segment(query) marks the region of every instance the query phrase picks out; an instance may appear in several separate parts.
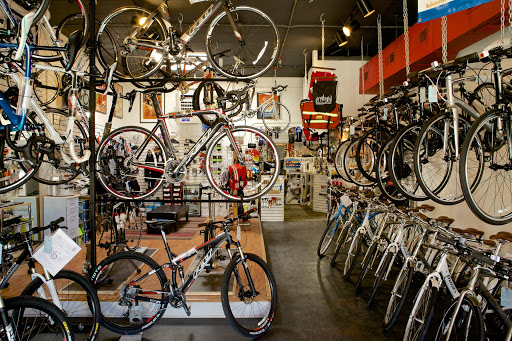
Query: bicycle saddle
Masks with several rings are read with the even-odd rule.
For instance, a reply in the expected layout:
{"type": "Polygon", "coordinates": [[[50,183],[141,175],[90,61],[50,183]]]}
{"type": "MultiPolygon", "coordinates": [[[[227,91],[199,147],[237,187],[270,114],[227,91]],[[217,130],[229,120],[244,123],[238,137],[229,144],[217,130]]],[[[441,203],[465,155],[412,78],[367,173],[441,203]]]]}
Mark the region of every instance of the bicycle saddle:
{"type": "Polygon", "coordinates": [[[150,225],[154,228],[163,228],[168,224],[173,224],[177,222],[174,220],[150,220],[144,222],[148,225],[150,225]]]}
{"type": "Polygon", "coordinates": [[[68,61],[65,67],[65,70],[68,71],[71,69],[74,63],[79,50],[80,49],[83,37],[83,32],[81,31],[76,31],[72,33],[71,33],[68,39],[66,46],[68,53],[68,61]]]}

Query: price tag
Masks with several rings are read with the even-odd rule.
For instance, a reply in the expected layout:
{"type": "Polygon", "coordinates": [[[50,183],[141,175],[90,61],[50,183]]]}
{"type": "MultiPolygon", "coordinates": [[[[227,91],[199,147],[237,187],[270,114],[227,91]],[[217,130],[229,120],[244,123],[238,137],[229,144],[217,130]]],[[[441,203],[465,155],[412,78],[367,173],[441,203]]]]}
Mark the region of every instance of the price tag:
{"type": "Polygon", "coordinates": [[[387,120],[388,116],[388,108],[386,108],[388,107],[384,108],[384,111],[383,120],[387,120]]]}
{"type": "Polygon", "coordinates": [[[352,203],[352,201],[349,196],[345,195],[343,195],[340,199],[342,205],[343,205],[348,208],[352,203]]]}
{"type": "Polygon", "coordinates": [[[438,91],[437,86],[433,85],[429,85],[428,88],[428,101],[431,103],[436,103],[438,102],[437,97],[438,91]]]}
{"type": "Polygon", "coordinates": [[[350,135],[355,135],[355,125],[350,125],[350,135]]]}
{"type": "Polygon", "coordinates": [[[426,99],[426,89],[423,87],[422,86],[419,90],[419,99],[420,103],[425,103],[426,99]]]}
{"type": "Polygon", "coordinates": [[[79,252],[81,248],[61,229],[58,229],[53,235],[50,242],[50,247],[48,247],[48,237],[46,238],[42,246],[38,248],[34,254],[34,258],[47,270],[54,276],[79,252]]]}
{"type": "Polygon", "coordinates": [[[500,305],[504,307],[511,308],[512,308],[512,289],[510,289],[506,287],[502,287],[501,290],[501,298],[500,305]]]}

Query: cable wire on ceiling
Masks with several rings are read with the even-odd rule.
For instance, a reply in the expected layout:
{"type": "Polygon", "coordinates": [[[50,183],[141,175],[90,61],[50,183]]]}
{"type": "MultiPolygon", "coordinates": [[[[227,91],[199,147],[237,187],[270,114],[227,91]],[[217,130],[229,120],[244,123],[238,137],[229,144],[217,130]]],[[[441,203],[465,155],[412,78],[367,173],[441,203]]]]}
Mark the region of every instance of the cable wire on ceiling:
{"type": "Polygon", "coordinates": [[[278,60],[281,60],[282,51],[284,50],[285,45],[289,30],[292,22],[297,4],[298,0],[295,0],[292,9],[286,31],[283,39],[279,53],[279,57],[278,60]]]}

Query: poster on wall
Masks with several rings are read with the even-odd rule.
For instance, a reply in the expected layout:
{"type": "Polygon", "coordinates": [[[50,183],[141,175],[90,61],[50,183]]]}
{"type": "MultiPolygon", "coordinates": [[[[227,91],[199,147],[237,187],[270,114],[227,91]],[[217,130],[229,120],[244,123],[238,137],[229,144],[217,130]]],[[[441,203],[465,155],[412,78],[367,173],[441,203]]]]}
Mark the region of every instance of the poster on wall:
{"type": "MultiPolygon", "coordinates": [[[[274,114],[274,107],[271,99],[272,93],[257,93],[257,104],[258,108],[257,117],[259,119],[265,118],[280,119],[279,107],[276,107],[277,112],[274,114]]],[[[274,95],[275,102],[280,102],[280,96],[274,95]]]]}
{"type": "MultiPolygon", "coordinates": [[[[157,120],[156,114],[151,98],[149,94],[143,94],[141,102],[141,111],[140,121],[141,123],[150,122],[156,122],[157,120]]],[[[160,104],[160,107],[163,111],[164,105],[164,100],[162,94],[158,94],[157,97],[160,104]]]]}
{"type": "MultiPolygon", "coordinates": [[[[104,113],[105,114],[106,113],[107,101],[107,96],[102,93],[104,92],[100,91],[97,91],[96,94],[96,112],[104,113]]],[[[105,85],[104,85],[98,89],[103,90],[105,89],[105,85]]]]}
{"type": "Polygon", "coordinates": [[[418,0],[418,18],[417,22],[422,23],[431,20],[460,11],[479,5],[492,1],[493,0],[418,0]]]}
{"type": "Polygon", "coordinates": [[[118,96],[118,98],[116,102],[115,112],[114,113],[114,117],[122,119],[123,117],[123,99],[120,97],[123,93],[123,89],[121,85],[115,84],[114,83],[114,88],[118,96]]]}

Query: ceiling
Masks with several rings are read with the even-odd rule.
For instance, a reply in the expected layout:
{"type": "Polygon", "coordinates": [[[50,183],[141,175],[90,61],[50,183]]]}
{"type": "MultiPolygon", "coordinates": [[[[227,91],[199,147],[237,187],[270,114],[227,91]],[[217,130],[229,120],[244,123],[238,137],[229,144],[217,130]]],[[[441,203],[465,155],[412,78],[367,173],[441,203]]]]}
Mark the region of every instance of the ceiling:
{"type": "MultiPolygon", "coordinates": [[[[403,19],[402,8],[403,0],[370,0],[376,12],[365,19],[358,9],[353,17],[361,23],[361,28],[352,34],[348,44],[341,49],[335,44],[334,37],[335,32],[341,29],[345,21],[356,8],[356,0],[233,0],[234,4],[254,6],[266,12],[275,22],[279,28],[281,39],[285,43],[281,53],[281,63],[278,71],[278,76],[304,76],[304,58],[303,51],[321,50],[321,24],[320,17],[324,13],[325,23],[325,36],[326,58],[361,57],[361,37],[364,37],[364,55],[371,57],[377,54],[377,14],[382,14],[382,34],[384,47],[403,33],[403,19]]],[[[211,5],[210,1],[200,2],[193,5],[187,0],[168,0],[171,11],[171,18],[178,27],[178,19],[183,15],[183,30],[187,29],[190,24],[201,15],[206,8],[211,5]]],[[[107,16],[113,10],[122,6],[133,5],[154,9],[160,4],[162,0],[97,0],[96,16],[100,21],[107,16]]],[[[409,26],[416,22],[417,10],[417,0],[408,0],[409,12],[409,26]]],[[[53,16],[58,20],[60,10],[65,10],[69,13],[69,9],[64,6],[54,6],[54,1],[60,1],[65,3],[70,0],[52,0],[52,6],[56,12],[53,16]]],[[[202,38],[195,37],[191,43],[194,50],[204,50],[202,38]]],[[[308,58],[308,65],[311,61],[310,52],[308,58]]]]}

